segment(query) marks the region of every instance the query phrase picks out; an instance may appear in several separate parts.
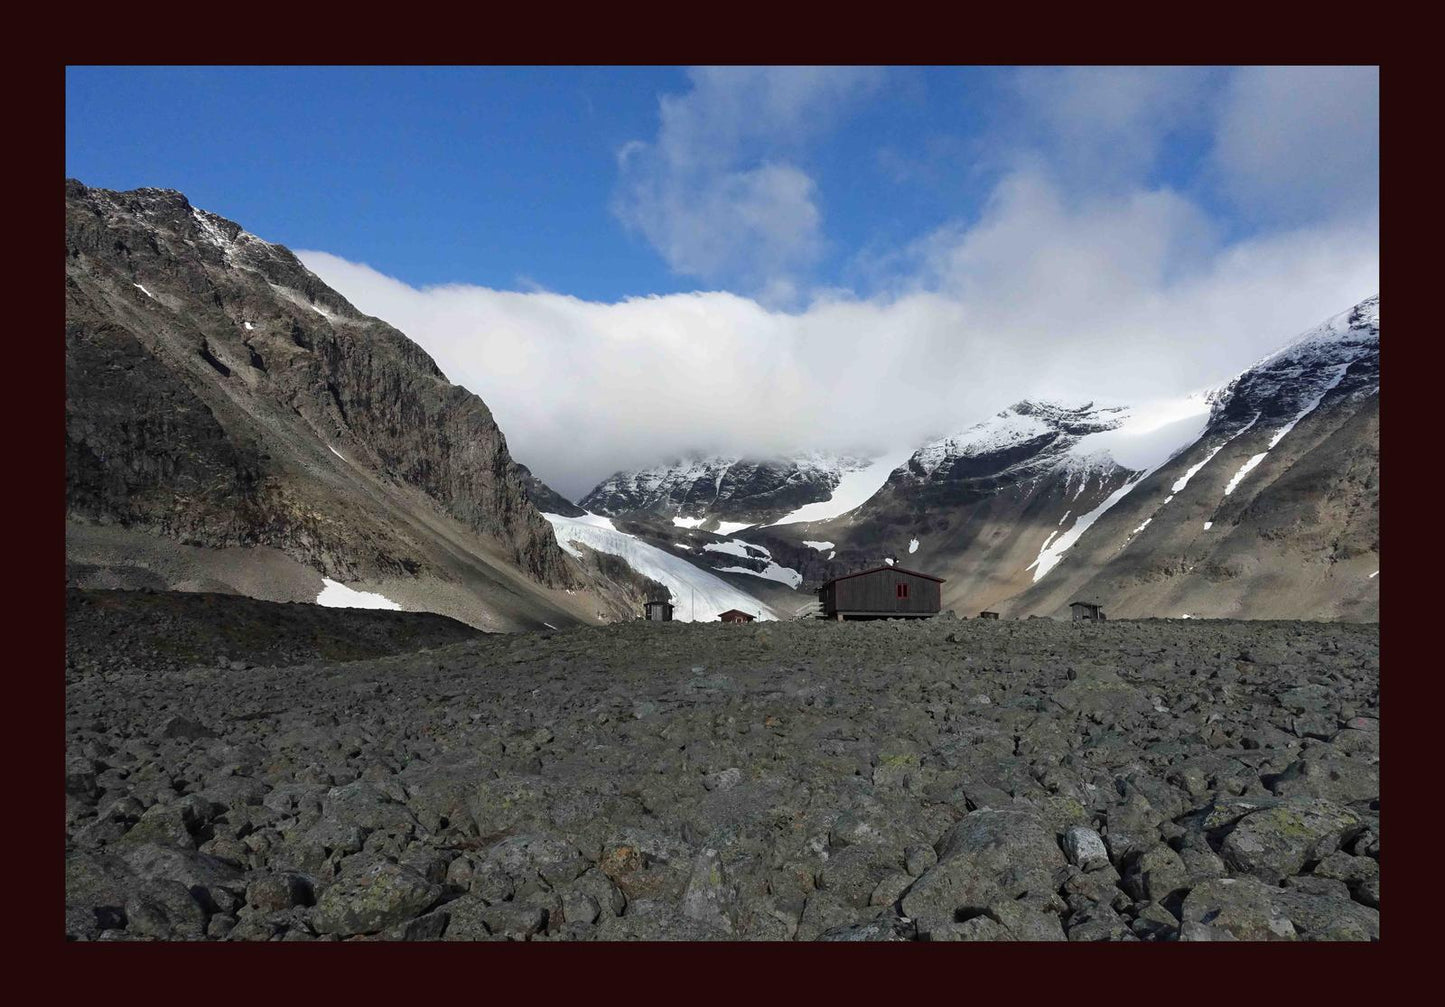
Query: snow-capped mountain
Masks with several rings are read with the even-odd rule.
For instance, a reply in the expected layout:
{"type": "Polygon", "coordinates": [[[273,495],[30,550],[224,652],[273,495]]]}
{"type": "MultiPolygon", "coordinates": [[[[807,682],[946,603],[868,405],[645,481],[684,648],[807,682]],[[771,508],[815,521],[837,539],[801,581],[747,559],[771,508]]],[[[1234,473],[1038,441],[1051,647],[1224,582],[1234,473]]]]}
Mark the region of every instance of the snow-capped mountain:
{"type": "Polygon", "coordinates": [[[601,483],[579,502],[581,507],[597,515],[669,518],[679,527],[704,527],[728,532],[782,518],[803,506],[828,500],[847,475],[869,468],[872,459],[812,452],[783,458],[751,459],[733,456],[695,456],[641,470],[618,472],[601,483]]]}
{"type": "Polygon", "coordinates": [[[1211,420],[1201,436],[1098,520],[1066,558],[1011,603],[1017,611],[1049,609],[1071,594],[1083,592],[1113,598],[1120,614],[1378,619],[1379,295],[1327,320],[1212,392],[1211,420]]]}
{"type": "Polygon", "coordinates": [[[1378,362],[1379,300],[1377,295],[1326,321],[1229,380],[1172,400],[1119,404],[1024,401],[957,433],[934,440],[913,452],[863,504],[840,516],[765,530],[775,553],[785,553],[774,538],[817,556],[799,561],[808,585],[892,557],[947,578],[943,604],[964,613],[991,607],[1016,614],[1057,614],[1079,591],[1095,591],[1120,615],[1239,615],[1372,618],[1377,616],[1378,524],[1378,362]]]}
{"type": "Polygon", "coordinates": [[[891,486],[917,488],[928,485],[971,484],[976,489],[983,483],[1006,485],[1059,472],[1080,495],[1091,481],[1104,484],[1122,474],[1137,473],[1156,466],[1197,437],[1209,417],[1210,400],[1206,392],[1171,400],[1137,405],[1070,404],[1024,400],[958,434],[931,442],[913,454],[889,481],[891,486]]]}

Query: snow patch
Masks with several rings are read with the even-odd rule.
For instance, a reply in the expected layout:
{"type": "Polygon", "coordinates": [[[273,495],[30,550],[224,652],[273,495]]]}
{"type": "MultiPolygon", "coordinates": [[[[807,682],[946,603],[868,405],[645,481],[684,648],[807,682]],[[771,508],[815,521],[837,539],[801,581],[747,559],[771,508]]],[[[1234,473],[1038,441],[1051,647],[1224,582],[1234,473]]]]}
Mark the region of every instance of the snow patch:
{"type": "Polygon", "coordinates": [[[910,449],[891,452],[873,459],[866,467],[844,474],[828,500],[808,504],[773,522],[770,526],[831,520],[855,509],[865,503],[883,487],[892,473],[915,453],[910,449]]]}
{"type": "Polygon", "coordinates": [[[688,518],[678,516],[674,516],[671,520],[675,526],[688,529],[693,529],[697,528],[707,520],[706,517],[688,518]]]}
{"type": "Polygon", "coordinates": [[[760,612],[763,620],[777,619],[773,610],[754,597],[734,587],[711,572],[703,570],[682,558],[643,542],[632,535],[616,530],[608,518],[589,513],[575,518],[543,513],[543,517],[551,523],[559,545],[572,556],[581,558],[579,544],[607,554],[619,556],[640,574],[661,583],[669,589],[675,609],[674,618],[680,621],[714,621],[720,613],[734,608],[751,612],[760,612]]]}
{"type": "Polygon", "coordinates": [[[1255,454],[1245,462],[1230,480],[1224,491],[1225,496],[1230,496],[1247,474],[1259,465],[1267,455],[1268,451],[1255,454]]]}
{"type": "Polygon", "coordinates": [[[1071,510],[1066,510],[1065,514],[1059,519],[1058,525],[1061,526],[1071,513],[1071,510]]]}
{"type": "Polygon", "coordinates": [[[809,547],[821,552],[830,550],[834,548],[834,543],[830,542],[816,541],[805,540],[802,544],[807,547],[809,547]]]}
{"type": "Polygon", "coordinates": [[[1274,447],[1303,419],[1317,408],[1327,393],[1339,385],[1352,362],[1347,362],[1336,367],[1334,375],[1322,387],[1318,394],[1308,401],[1296,415],[1273,435],[1265,451],[1250,458],[1233,477],[1225,490],[1225,496],[1230,495],[1246,475],[1255,468],[1274,447]]]}
{"type": "Polygon", "coordinates": [[[1142,523],[1129,534],[1136,535],[1144,530],[1152,520],[1152,515],[1150,518],[1146,518],[1143,523],[1142,523]]]}
{"type": "Polygon", "coordinates": [[[718,568],[719,572],[725,572],[745,574],[782,583],[795,590],[802,583],[802,576],[798,571],[784,567],[770,561],[764,570],[759,571],[741,567],[732,567],[718,568]]]}
{"type": "Polygon", "coordinates": [[[328,449],[335,455],[345,461],[345,457],[335,448],[328,444],[328,449]]]}
{"type": "Polygon", "coordinates": [[[148,297],[154,299],[154,295],[149,292],[142,284],[137,283],[133,283],[133,286],[140,290],[148,297]]]}
{"type": "Polygon", "coordinates": [[[1376,572],[1371,573],[1367,579],[1373,579],[1379,574],[1379,570],[1374,571],[1376,572]]]}
{"type": "Polygon", "coordinates": [[[401,610],[401,606],[381,594],[355,590],[329,578],[323,578],[324,587],[316,599],[316,603],[325,607],[394,610],[401,610]]]}
{"type": "Polygon", "coordinates": [[[1147,470],[1117,489],[1092,511],[1080,516],[1066,532],[1050,545],[1047,541],[1036,560],[1025,568],[1034,570],[1034,583],[1038,581],[1057,565],[1067,551],[1097,519],[1126,495],[1149,474],[1147,470]]]}
{"type": "Polygon", "coordinates": [[[1268,449],[1272,449],[1304,418],[1318,407],[1325,395],[1339,385],[1351,364],[1347,362],[1338,366],[1334,375],[1314,398],[1308,401],[1298,414],[1284,426],[1278,430],[1269,443],[1268,449]]]}
{"type": "Polygon", "coordinates": [[[760,558],[755,553],[761,553],[763,557],[770,558],[771,554],[765,547],[753,545],[736,539],[720,543],[708,543],[703,546],[705,551],[718,552],[745,558],[760,558]]]}
{"type": "Polygon", "coordinates": [[[1206,428],[1210,417],[1211,403],[1206,393],[1200,392],[1176,399],[1162,400],[1125,407],[1120,425],[1116,428],[1085,435],[1070,449],[1070,454],[1081,459],[1093,459],[1107,454],[1118,465],[1136,471],[1152,471],[1197,441],[1206,428]]]}
{"type": "Polygon", "coordinates": [[[916,552],[919,546],[919,540],[916,538],[911,538],[909,544],[908,550],[911,555],[916,552]]]}
{"type": "Polygon", "coordinates": [[[254,331],[255,326],[249,321],[245,321],[243,324],[245,329],[249,331],[254,331]]]}
{"type": "Polygon", "coordinates": [[[1204,530],[1209,530],[1212,528],[1213,522],[1211,521],[1205,521],[1204,524],[1204,530]]]}
{"type": "Polygon", "coordinates": [[[752,522],[739,522],[719,521],[717,526],[716,533],[721,536],[727,536],[748,528],[752,527],[756,524],[752,522]]]}

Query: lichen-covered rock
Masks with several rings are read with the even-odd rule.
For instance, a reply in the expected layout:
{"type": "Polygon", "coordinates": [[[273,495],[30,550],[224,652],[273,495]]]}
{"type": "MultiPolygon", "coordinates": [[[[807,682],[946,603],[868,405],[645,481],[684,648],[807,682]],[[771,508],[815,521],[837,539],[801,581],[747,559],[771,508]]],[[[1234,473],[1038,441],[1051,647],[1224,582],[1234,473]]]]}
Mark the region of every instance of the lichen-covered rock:
{"type": "Polygon", "coordinates": [[[1253,879],[1224,878],[1204,883],[1191,890],[1183,902],[1180,940],[1186,941],[1298,941],[1299,936],[1288,916],[1276,903],[1274,896],[1277,891],[1253,879]]]}
{"type": "Polygon", "coordinates": [[[1294,799],[1244,815],[1226,836],[1220,850],[1221,856],[1231,871],[1255,877],[1276,885],[1285,878],[1302,872],[1307,863],[1324,859],[1360,826],[1360,819],[1354,813],[1325,801],[1305,798],[1294,799]]]}
{"type": "Polygon", "coordinates": [[[378,932],[419,915],[436,903],[441,894],[441,887],[431,883],[415,871],[398,864],[383,861],[349,868],[321,893],[312,916],[313,924],[318,932],[345,936],[378,932]]]}
{"type": "Polygon", "coordinates": [[[1066,863],[1058,845],[1038,817],[1023,811],[974,811],[961,820],[938,845],[939,862],[918,879],[900,903],[905,915],[915,920],[920,930],[925,932],[954,921],[957,911],[969,907],[983,908],[996,901],[1029,896],[1037,903],[1053,898],[1052,872],[1066,863]]]}

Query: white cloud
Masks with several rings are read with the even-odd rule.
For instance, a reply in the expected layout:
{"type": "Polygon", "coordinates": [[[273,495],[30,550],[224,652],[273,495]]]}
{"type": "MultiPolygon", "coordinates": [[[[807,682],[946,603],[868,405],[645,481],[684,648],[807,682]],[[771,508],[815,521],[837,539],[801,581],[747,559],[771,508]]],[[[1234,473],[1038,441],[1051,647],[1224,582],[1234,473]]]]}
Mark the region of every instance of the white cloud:
{"type": "Polygon", "coordinates": [[[660,127],[654,142],[631,141],[618,152],[620,182],[613,209],[622,222],[648,239],[675,272],[710,282],[729,282],[759,294],[770,303],[782,303],[796,295],[795,278],[816,261],[823,248],[822,216],[813,179],[798,164],[808,140],[826,130],[846,103],[878,84],[880,73],[863,68],[727,67],[690,70],[691,91],[660,97],[660,127]]]}
{"type": "Polygon", "coordinates": [[[1373,73],[1311,77],[1280,71],[1089,70],[1024,73],[1019,83],[1029,127],[997,147],[997,182],[975,220],[944,225],[895,254],[877,256],[880,293],[864,299],[845,289],[807,287],[805,267],[824,240],[816,186],[796,161],[802,147],[878,78],[867,71],[695,70],[688,94],[662,98],[659,135],[622,151],[618,213],[657,245],[675,269],[706,278],[731,278],[754,296],[705,292],[597,303],[545,291],[510,292],[460,285],[416,289],[371,269],[319,252],[299,252],[305,263],[361,309],[389,320],[428,350],[451,379],[482,395],[500,422],[515,456],[573,499],[616,469],[646,466],[696,449],[758,454],[799,449],[891,450],[955,431],[1027,396],[1142,401],[1222,382],[1309,327],[1379,290],[1377,203],[1360,181],[1378,156],[1373,73]],[[1234,198],[1264,205],[1246,238],[1203,197],[1209,187],[1173,188],[1149,181],[1166,133],[1185,127],[1217,130],[1209,162],[1234,198]],[[1338,169],[1309,164],[1333,150],[1347,163],[1338,169]]]}
{"type": "Polygon", "coordinates": [[[1013,81],[1020,104],[1016,129],[1001,128],[1016,156],[1025,151],[1039,151],[1062,178],[1079,180],[1097,189],[1127,182],[1147,173],[1156,161],[1167,136],[1199,121],[1216,74],[1200,67],[1071,67],[1067,68],[1029,68],[1019,71],[1013,81]]]}
{"type": "Polygon", "coordinates": [[[1238,70],[1229,79],[1219,117],[1214,159],[1223,189],[1246,209],[1269,220],[1307,219],[1325,213],[1368,212],[1379,204],[1379,72],[1375,67],[1257,67],[1238,70]]]}
{"type": "Polygon", "coordinates": [[[975,230],[936,236],[929,256],[932,284],[866,301],[830,293],[792,314],[728,292],[694,293],[599,303],[551,293],[521,293],[458,285],[418,289],[322,252],[300,252],[304,262],[362,310],[389,320],[430,352],[450,378],[478,393],[493,410],[516,456],[562,493],[576,497],[616,469],[643,466],[696,449],[762,453],[800,448],[887,449],[958,429],[1023,397],[1062,396],[1136,400],[1222,381],[1316,322],[1378,290],[1377,239],[1370,223],[1333,223],[1221,248],[1196,239],[1193,208],[1169,193],[1148,194],[1072,210],[1038,180],[1017,180],[975,230]]]}

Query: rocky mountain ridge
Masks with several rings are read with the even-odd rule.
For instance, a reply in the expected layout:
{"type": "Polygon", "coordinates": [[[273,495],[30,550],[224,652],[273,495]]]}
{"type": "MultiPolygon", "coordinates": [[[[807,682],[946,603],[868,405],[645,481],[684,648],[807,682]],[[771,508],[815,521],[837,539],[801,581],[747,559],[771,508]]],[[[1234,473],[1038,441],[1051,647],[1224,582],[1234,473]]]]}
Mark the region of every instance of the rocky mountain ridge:
{"type": "MultiPolygon", "coordinates": [[[[1099,595],[1118,614],[1378,618],[1378,475],[1379,299],[1377,294],[1311,330],[1227,381],[1176,399],[1132,404],[1023,401],[959,433],[924,444],[890,474],[879,490],[838,516],[792,524],[726,530],[741,543],[765,548],[776,563],[798,572],[805,592],[830,577],[893,560],[947,576],[944,604],[964,612],[998,608],[1019,615],[1058,615],[1076,592],[1099,595]],[[1301,459],[1300,447],[1312,456],[1293,478],[1276,478],[1301,459]],[[1341,582],[1330,571],[1346,560],[1351,572],[1341,582]],[[1130,572],[1091,580],[1096,568],[1130,572]],[[1206,555],[1228,538],[1227,555],[1206,555]]],[[[668,529],[645,510],[625,512],[660,542],[680,541],[695,554],[720,546],[695,528],[668,529]]],[[[769,599],[781,611],[787,599],[769,599]]]]}
{"type": "MultiPolygon", "coordinates": [[[[531,500],[545,489],[511,455],[489,409],[477,396],[449,382],[421,348],[383,321],[362,315],[303,266],[290,251],[246,232],[238,224],[195,207],[174,190],[107,191],[69,180],[66,186],[66,442],[68,543],[71,559],[86,570],[108,528],[130,533],[134,543],[218,550],[277,550],[294,563],[276,600],[299,600],[308,578],[389,583],[403,592],[418,578],[430,578],[449,600],[415,601],[475,623],[513,626],[548,612],[554,621],[584,618],[562,593],[587,588],[587,576],[561,549],[531,500]]],[[[194,575],[167,573],[162,578],[190,584],[194,575]]],[[[160,561],[136,561],[154,576],[160,561]]]]}
{"type": "Polygon", "coordinates": [[[866,467],[867,459],[816,452],[782,458],[750,459],[736,456],[698,455],[637,471],[620,471],[602,482],[579,501],[580,508],[604,516],[624,515],[674,518],[684,527],[767,523],[808,504],[828,499],[845,474],[866,467]]]}

